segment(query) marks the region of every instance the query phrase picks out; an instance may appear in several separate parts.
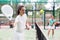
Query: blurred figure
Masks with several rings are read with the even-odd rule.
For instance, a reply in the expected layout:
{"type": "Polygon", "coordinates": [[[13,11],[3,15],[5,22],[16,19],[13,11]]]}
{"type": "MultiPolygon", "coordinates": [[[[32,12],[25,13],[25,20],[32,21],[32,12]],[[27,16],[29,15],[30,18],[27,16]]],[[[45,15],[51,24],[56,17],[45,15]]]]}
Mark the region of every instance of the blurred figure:
{"type": "Polygon", "coordinates": [[[25,7],[22,5],[21,4],[18,8],[18,14],[15,20],[14,27],[15,25],[17,29],[15,31],[15,39],[13,40],[24,40],[24,33],[25,29],[28,29],[29,31],[29,27],[26,25],[28,24],[27,21],[27,15],[25,13],[25,7]]]}
{"type": "Polygon", "coordinates": [[[48,36],[49,36],[51,29],[52,31],[52,38],[54,35],[55,23],[56,22],[53,15],[52,15],[49,20],[48,23],[49,23],[48,26],[49,24],[48,29],[48,36]]]}

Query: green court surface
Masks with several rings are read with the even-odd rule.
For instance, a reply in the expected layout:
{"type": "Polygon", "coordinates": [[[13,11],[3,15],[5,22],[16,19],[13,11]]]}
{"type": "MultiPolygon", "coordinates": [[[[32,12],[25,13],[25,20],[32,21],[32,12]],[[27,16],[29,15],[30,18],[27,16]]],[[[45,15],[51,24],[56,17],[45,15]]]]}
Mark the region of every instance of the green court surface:
{"type": "Polygon", "coordinates": [[[45,29],[41,28],[43,31],[45,35],[46,33],[46,37],[50,40],[60,40],[60,29],[55,29],[54,34],[53,38],[52,36],[52,32],[51,31],[49,37],[47,36],[48,30],[43,30],[45,29]]]}
{"type": "MultiPolygon", "coordinates": [[[[14,34],[14,33],[13,29],[0,29],[0,40],[13,40],[14,34]]],[[[29,29],[31,30],[26,30],[25,32],[26,36],[25,34],[25,40],[36,40],[36,33],[35,29],[29,29]]]]}
{"type": "MultiPolygon", "coordinates": [[[[0,40],[13,40],[14,34],[14,30],[12,29],[0,29],[0,40]]],[[[25,37],[25,40],[36,40],[36,30],[35,29],[31,29],[29,30],[25,30],[25,35],[26,33],[25,37]]],[[[46,33],[46,38],[47,36],[49,40],[60,40],[60,29],[55,29],[55,33],[53,39],[52,36],[51,32],[49,38],[47,35],[48,30],[44,30],[43,27],[40,27],[44,33],[45,35],[46,33]]]]}

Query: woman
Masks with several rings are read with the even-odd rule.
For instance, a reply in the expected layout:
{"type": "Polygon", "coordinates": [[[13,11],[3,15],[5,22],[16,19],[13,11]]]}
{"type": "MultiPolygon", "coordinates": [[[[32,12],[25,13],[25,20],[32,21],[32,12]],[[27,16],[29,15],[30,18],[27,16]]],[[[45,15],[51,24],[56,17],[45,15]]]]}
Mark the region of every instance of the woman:
{"type": "Polygon", "coordinates": [[[52,14],[51,19],[50,17],[48,24],[49,22],[48,32],[48,36],[49,36],[51,29],[52,31],[52,38],[54,35],[55,23],[56,22],[53,15],[52,14]]]}
{"type": "Polygon", "coordinates": [[[24,34],[25,28],[29,30],[28,25],[26,28],[27,21],[27,17],[25,13],[25,7],[21,5],[21,6],[18,7],[18,14],[15,20],[14,26],[18,27],[17,28],[15,31],[15,39],[13,40],[24,40],[24,34]]]}

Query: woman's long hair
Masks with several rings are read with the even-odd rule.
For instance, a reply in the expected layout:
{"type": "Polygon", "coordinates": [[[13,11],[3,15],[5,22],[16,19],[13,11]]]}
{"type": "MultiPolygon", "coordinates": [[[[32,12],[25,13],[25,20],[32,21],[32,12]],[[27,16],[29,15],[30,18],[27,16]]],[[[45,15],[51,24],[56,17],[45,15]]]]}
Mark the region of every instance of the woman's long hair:
{"type": "Polygon", "coordinates": [[[17,15],[19,15],[21,8],[25,6],[22,5],[20,6],[18,6],[17,15]]]}

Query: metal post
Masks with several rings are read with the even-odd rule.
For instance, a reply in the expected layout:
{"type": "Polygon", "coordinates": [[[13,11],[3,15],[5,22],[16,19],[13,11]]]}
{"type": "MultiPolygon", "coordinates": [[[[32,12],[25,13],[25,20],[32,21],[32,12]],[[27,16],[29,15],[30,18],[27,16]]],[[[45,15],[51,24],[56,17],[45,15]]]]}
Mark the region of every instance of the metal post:
{"type": "Polygon", "coordinates": [[[44,30],[45,28],[45,9],[44,11],[44,30]]]}
{"type": "Polygon", "coordinates": [[[53,15],[55,18],[55,4],[54,0],[53,1],[53,15]]]}
{"type": "Polygon", "coordinates": [[[60,10],[59,12],[59,22],[60,20],[60,10]]]}
{"type": "Polygon", "coordinates": [[[36,1],[35,3],[35,17],[34,15],[35,19],[34,17],[35,21],[34,26],[35,28],[36,18],[36,1]]]}
{"type": "MultiPolygon", "coordinates": [[[[33,22],[33,12],[32,15],[32,29],[34,27],[33,22]]],[[[32,6],[32,8],[33,8],[33,7],[32,6]]]]}
{"type": "Polygon", "coordinates": [[[12,0],[11,1],[10,5],[12,6],[13,5],[12,0]]]}
{"type": "Polygon", "coordinates": [[[32,28],[34,28],[35,27],[35,23],[36,23],[36,9],[35,8],[36,7],[36,3],[35,2],[33,7],[33,11],[35,11],[35,15],[32,14],[32,28]],[[34,16],[34,22],[33,22],[33,16],[34,16]],[[35,23],[34,22],[35,22],[35,23]]]}

